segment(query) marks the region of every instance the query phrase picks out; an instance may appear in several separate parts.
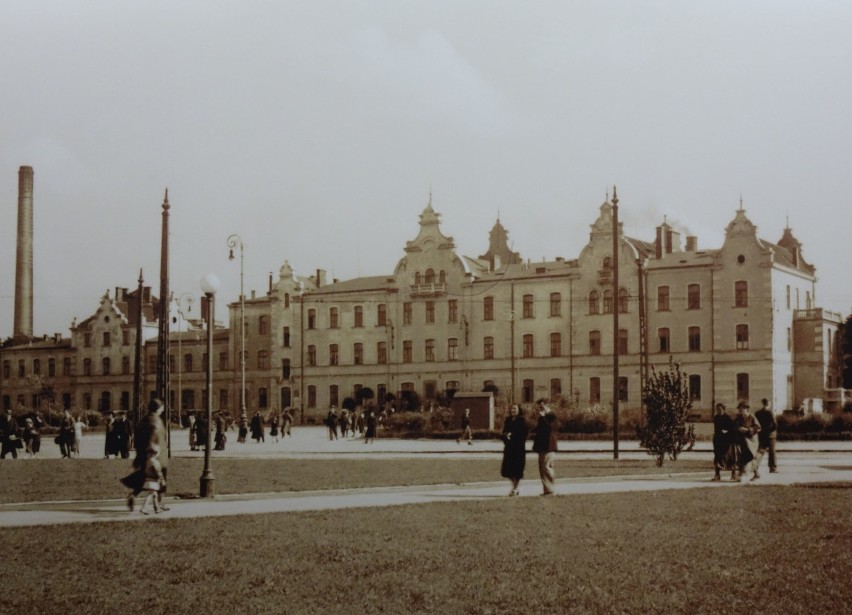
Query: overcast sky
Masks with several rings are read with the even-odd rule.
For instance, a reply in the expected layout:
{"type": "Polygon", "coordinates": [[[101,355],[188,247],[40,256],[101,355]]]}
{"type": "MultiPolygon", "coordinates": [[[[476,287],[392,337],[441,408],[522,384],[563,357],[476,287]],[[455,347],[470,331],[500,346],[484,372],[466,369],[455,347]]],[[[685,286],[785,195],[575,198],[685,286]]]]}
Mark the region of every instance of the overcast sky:
{"type": "Polygon", "coordinates": [[[245,288],[263,293],[286,259],[304,276],[321,267],[339,279],[392,273],[429,198],[461,255],[479,256],[488,248],[488,232],[499,215],[515,250],[531,260],[578,257],[607,192],[617,183],[626,234],[650,241],[664,216],[698,238],[699,248],[718,248],[741,199],[761,238],[777,242],[788,222],[818,274],[817,304],[848,315],[852,302],[849,200],[852,196],[852,4],[847,1],[685,2],[406,1],[134,2],[5,0],[0,8],[0,337],[11,335],[13,326],[18,167],[35,168],[35,334],[67,333],[72,319],[92,315],[105,289],[136,286],[139,268],[158,294],[163,190],[170,189],[171,290],[198,294],[200,277],[210,271],[222,278],[221,300],[237,300],[240,264],[228,261],[227,236],[237,232],[245,244],[245,288]]]}

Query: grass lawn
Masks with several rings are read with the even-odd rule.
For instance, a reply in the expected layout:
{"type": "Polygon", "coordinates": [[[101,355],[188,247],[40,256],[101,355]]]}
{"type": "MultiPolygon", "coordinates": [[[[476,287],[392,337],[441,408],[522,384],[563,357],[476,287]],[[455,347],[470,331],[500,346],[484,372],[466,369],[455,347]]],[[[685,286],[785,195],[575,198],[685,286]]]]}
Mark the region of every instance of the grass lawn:
{"type": "Polygon", "coordinates": [[[0,572],[0,613],[71,613],[530,613],[545,612],[702,613],[715,612],[847,613],[852,594],[848,576],[852,564],[852,484],[799,487],[761,486],[543,498],[516,498],[371,509],[179,520],[160,517],[140,522],[52,526],[0,530],[5,557],[0,572]]]}
{"type": "MultiPolygon", "coordinates": [[[[215,475],[216,494],[281,492],[366,487],[464,483],[502,480],[499,475],[500,460],[438,458],[363,459],[215,459],[210,463],[215,475]]],[[[18,502],[60,500],[115,499],[127,493],[117,480],[129,472],[129,461],[112,459],[41,459],[0,462],[0,504],[18,502]]],[[[558,477],[596,476],[685,472],[712,472],[712,461],[682,460],[667,463],[658,469],[651,457],[640,460],[600,460],[557,459],[558,477]]],[[[169,461],[169,494],[197,494],[204,461],[200,458],[175,458],[169,461]]],[[[527,463],[527,478],[538,480],[535,457],[529,456],[527,463]]]]}

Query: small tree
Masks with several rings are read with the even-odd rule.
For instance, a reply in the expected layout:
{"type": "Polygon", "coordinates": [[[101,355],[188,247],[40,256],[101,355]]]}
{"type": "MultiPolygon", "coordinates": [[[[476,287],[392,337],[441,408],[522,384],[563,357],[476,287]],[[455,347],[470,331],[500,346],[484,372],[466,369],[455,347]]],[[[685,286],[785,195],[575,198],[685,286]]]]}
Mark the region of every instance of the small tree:
{"type": "Polygon", "coordinates": [[[662,466],[666,455],[675,461],[685,445],[689,445],[694,437],[694,425],[687,426],[687,420],[692,406],[689,394],[688,379],[680,370],[680,365],[670,357],[668,371],[657,372],[652,365],[651,376],[644,387],[643,398],[646,409],[645,423],[637,430],[641,446],[647,449],[649,454],[654,455],[658,466],[662,466]]]}

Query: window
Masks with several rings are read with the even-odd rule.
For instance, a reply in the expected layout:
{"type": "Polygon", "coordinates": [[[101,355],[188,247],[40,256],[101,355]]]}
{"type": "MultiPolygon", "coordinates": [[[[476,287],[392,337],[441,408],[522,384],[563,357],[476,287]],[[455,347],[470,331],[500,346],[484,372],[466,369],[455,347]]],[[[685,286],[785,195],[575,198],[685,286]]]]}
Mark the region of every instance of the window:
{"type": "Polygon", "coordinates": [[[735,307],[748,307],[748,283],[745,281],[735,281],[735,307]]]}
{"type": "Polygon", "coordinates": [[[558,357],[562,355],[561,340],[561,333],[557,332],[550,334],[550,357],[558,357]]]}
{"type": "MultiPolygon", "coordinates": [[[[83,362],[83,376],[91,376],[91,358],[85,358],[83,362]]],[[[156,361],[154,361],[154,366],[156,369],[156,361]]],[[[155,371],[157,370],[152,370],[155,371]]]]}
{"type": "Polygon", "coordinates": [[[339,364],[339,349],[338,344],[331,344],[329,347],[329,365],[335,366],[339,364]]]}
{"type": "Polygon", "coordinates": [[[738,324],[735,329],[736,341],[736,350],[745,350],[749,348],[749,330],[747,324],[738,324]]]}
{"type": "Polygon", "coordinates": [[[458,303],[456,299],[448,300],[448,323],[456,323],[458,320],[458,303]]]}
{"type": "Polygon", "coordinates": [[[263,387],[258,387],[258,406],[262,409],[266,409],[268,406],[268,395],[267,388],[263,387]]]}
{"type": "Polygon", "coordinates": [[[689,397],[690,401],[695,401],[701,399],[701,379],[700,375],[689,375],[688,383],[689,391],[689,397]]]}
{"type": "Polygon", "coordinates": [[[435,308],[434,301],[426,301],[425,306],[425,323],[435,323],[435,308]]]}
{"type": "Polygon", "coordinates": [[[26,373],[25,368],[25,361],[23,360],[19,360],[18,363],[18,377],[21,378],[25,377],[26,373]]]}
{"type": "Polygon", "coordinates": [[[592,315],[599,314],[599,293],[595,290],[590,292],[588,299],[589,314],[592,315]]]}
{"type": "Polygon", "coordinates": [[[414,282],[417,286],[421,285],[422,281],[422,280],[420,272],[416,272],[415,275],[414,282]]]}
{"type": "Polygon", "coordinates": [[[91,347],[92,340],[91,339],[91,333],[85,333],[84,336],[84,347],[91,347]]]}
{"type": "Polygon", "coordinates": [[[269,355],[267,350],[259,350],[257,354],[257,359],[258,363],[257,365],[257,369],[262,370],[268,370],[270,367],[269,359],[269,355]]]}
{"type": "Polygon", "coordinates": [[[330,307],[329,310],[329,328],[334,329],[339,328],[339,309],[336,307],[330,307]]]}
{"type": "Polygon", "coordinates": [[[790,327],[788,327],[787,330],[787,350],[788,352],[792,351],[792,332],[790,327]]]}
{"type": "Polygon", "coordinates": [[[613,313],[613,294],[611,290],[605,290],[603,294],[603,314],[609,314],[613,313]]]}
{"type": "Polygon", "coordinates": [[[411,340],[403,340],[403,352],[402,363],[409,363],[413,362],[413,344],[411,340]]]}
{"type": "Polygon", "coordinates": [[[601,383],[599,377],[592,377],[589,381],[589,402],[593,404],[599,403],[601,398],[601,383]]]}
{"type": "Polygon", "coordinates": [[[806,309],[810,310],[812,307],[811,296],[810,291],[806,291],[805,296],[806,309]]]}
{"type": "Polygon", "coordinates": [[[316,329],[316,310],[312,308],[308,310],[308,318],[307,329],[316,329]]]}
{"type": "Polygon", "coordinates": [[[72,362],[71,358],[63,358],[63,376],[68,376],[72,375],[72,362]]]}
{"type": "Polygon", "coordinates": [[[657,311],[670,311],[670,301],[669,286],[659,286],[657,292],[657,311]]]}
{"type": "Polygon", "coordinates": [[[289,348],[291,343],[290,336],[290,326],[285,326],[282,330],[282,347],[289,348]]]}
{"type": "Polygon", "coordinates": [[[534,381],[531,379],[524,379],[522,385],[522,399],[524,403],[532,403],[534,400],[534,394],[535,390],[534,385],[534,381]]]}
{"type": "Polygon", "coordinates": [[[284,297],[284,307],[285,309],[290,307],[290,294],[285,292],[284,297]]]}
{"type": "Polygon", "coordinates": [[[56,373],[56,360],[53,358],[49,358],[48,361],[48,377],[55,377],[56,373]]]}
{"type": "Polygon", "coordinates": [[[125,329],[123,330],[122,331],[122,344],[126,346],[130,344],[130,331],[129,329],[125,329]]]}
{"type": "Polygon", "coordinates": [[[561,316],[561,293],[550,293],[550,317],[556,317],[561,316]]]}
{"type": "Polygon", "coordinates": [[[532,334],[523,334],[523,357],[528,358],[534,357],[534,338],[532,334]]]}
{"type": "Polygon", "coordinates": [[[339,389],[338,385],[329,385],[329,405],[335,406],[339,405],[339,389]]]}
{"type": "Polygon", "coordinates": [[[618,353],[621,357],[627,355],[629,350],[628,345],[628,331],[625,329],[619,329],[618,334],[618,353]]]}
{"type": "Polygon", "coordinates": [[[618,313],[628,313],[629,297],[629,292],[625,289],[620,289],[618,296],[618,313]]]}
{"type": "Polygon", "coordinates": [[[663,353],[671,351],[670,334],[669,328],[659,328],[658,331],[659,348],[659,352],[663,353]]]}
{"type": "Polygon", "coordinates": [[[445,284],[446,282],[446,272],[442,269],[439,273],[439,283],[441,284],[445,284]]]}
{"type": "Polygon", "coordinates": [[[701,351],[701,331],[700,327],[694,326],[688,327],[688,350],[691,352],[696,352],[701,351]]]}
{"type": "Polygon", "coordinates": [[[103,332],[102,338],[103,344],[102,342],[102,346],[107,347],[111,346],[111,337],[110,332],[103,332]]]}
{"type": "Polygon", "coordinates": [[[111,364],[110,359],[109,357],[104,357],[102,360],[102,374],[105,375],[109,375],[110,373],[111,364]]]}
{"type": "Polygon", "coordinates": [[[307,349],[307,364],[310,366],[316,366],[316,345],[309,345],[307,349]]]}
{"type": "Polygon", "coordinates": [[[522,318],[534,318],[534,298],[532,294],[527,294],[523,296],[522,305],[522,318]]]}
{"type": "Polygon", "coordinates": [[[688,284],[687,301],[687,309],[694,310],[700,309],[701,305],[700,296],[700,285],[696,284],[688,284]]]}
{"type": "Polygon", "coordinates": [[[787,285],[786,288],[786,308],[789,310],[791,307],[791,289],[789,285],[787,285]]]}
{"type": "Polygon", "coordinates": [[[358,328],[363,327],[363,306],[354,306],[354,327],[358,328]]]}
{"type": "Polygon", "coordinates": [[[447,361],[454,361],[459,359],[458,354],[459,342],[457,338],[449,338],[448,340],[447,361]]]}
{"type": "Polygon", "coordinates": [[[281,407],[286,408],[292,405],[292,389],[289,387],[282,387],[280,392],[281,398],[281,407]]]}
{"type": "Polygon", "coordinates": [[[360,365],[364,363],[364,358],[363,343],[358,342],[354,344],[353,351],[353,359],[355,365],[360,365]]]}
{"type": "Polygon", "coordinates": [[[387,364],[388,360],[387,347],[387,342],[377,342],[377,362],[380,364],[387,364]]]}
{"type": "Polygon", "coordinates": [[[269,319],[268,315],[260,315],[258,321],[258,331],[259,335],[269,335],[269,319]]]}
{"type": "Polygon", "coordinates": [[[550,384],[550,399],[555,400],[562,396],[561,379],[551,379],[550,384]]]}
{"type": "Polygon", "coordinates": [[[3,375],[4,379],[7,379],[11,378],[11,365],[10,361],[7,360],[3,362],[3,375]]]}
{"type": "Polygon", "coordinates": [[[435,282],[435,271],[430,268],[425,271],[425,284],[434,284],[435,282]]]}
{"type": "Polygon", "coordinates": [[[589,332],[589,355],[601,355],[601,336],[600,331],[595,330],[589,332]]]}
{"type": "Polygon", "coordinates": [[[425,362],[435,362],[435,340],[431,339],[427,339],[425,342],[425,362]]]}
{"type": "Polygon", "coordinates": [[[618,380],[618,398],[620,402],[629,402],[628,395],[629,390],[628,383],[628,378],[626,377],[620,376],[618,380]]]}
{"type": "Polygon", "coordinates": [[[405,302],[403,305],[403,324],[412,324],[412,316],[413,310],[411,302],[405,302]]]}
{"type": "Polygon", "coordinates": [[[219,357],[219,369],[224,371],[228,369],[229,357],[228,352],[220,352],[219,357]]]}
{"type": "Polygon", "coordinates": [[[33,359],[33,374],[36,375],[40,375],[41,373],[41,363],[40,359],[33,359]]]}
{"type": "Polygon", "coordinates": [[[483,359],[494,359],[494,338],[489,336],[484,338],[483,343],[483,359]]]}
{"type": "Polygon", "coordinates": [[[386,304],[379,304],[377,307],[377,326],[387,326],[387,308],[386,304]]]}
{"type": "Polygon", "coordinates": [[[737,399],[741,401],[748,401],[750,396],[749,385],[749,373],[738,373],[736,376],[736,387],[737,399]]]}
{"type": "Polygon", "coordinates": [[[291,363],[290,359],[282,359],[281,363],[282,373],[282,379],[288,380],[291,376],[291,363]]]}
{"type": "Polygon", "coordinates": [[[311,408],[315,408],[317,404],[316,391],[316,385],[308,385],[307,390],[307,406],[311,408]]]}
{"type": "Polygon", "coordinates": [[[170,373],[174,373],[176,369],[175,364],[175,357],[173,354],[169,354],[168,359],[168,370],[170,373]]]}
{"type": "Polygon", "coordinates": [[[488,296],[483,299],[483,320],[490,321],[494,320],[494,296],[488,296]]]}
{"type": "Polygon", "coordinates": [[[188,353],[183,355],[183,368],[182,366],[184,372],[192,372],[193,368],[193,358],[192,354],[188,353]]]}

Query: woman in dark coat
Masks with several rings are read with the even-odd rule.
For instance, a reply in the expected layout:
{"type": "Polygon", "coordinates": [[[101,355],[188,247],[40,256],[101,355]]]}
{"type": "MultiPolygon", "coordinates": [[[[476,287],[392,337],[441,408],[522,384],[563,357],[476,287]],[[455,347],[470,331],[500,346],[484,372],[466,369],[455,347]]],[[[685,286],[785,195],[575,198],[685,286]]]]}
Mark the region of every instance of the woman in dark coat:
{"type": "Polygon", "coordinates": [[[518,485],[524,475],[526,452],[525,445],[528,433],[528,426],[521,413],[518,404],[513,404],[510,410],[510,414],[505,421],[502,433],[502,437],[504,444],[503,460],[501,466],[501,476],[510,479],[512,486],[509,496],[518,496],[518,485]]]}
{"type": "Polygon", "coordinates": [[[732,418],[727,414],[725,405],[721,403],[717,403],[713,420],[714,424],[713,446],[714,456],[714,465],[715,473],[713,481],[721,481],[720,471],[723,469],[734,471],[737,465],[731,465],[730,461],[727,457],[734,433],[736,428],[732,418]]]}

